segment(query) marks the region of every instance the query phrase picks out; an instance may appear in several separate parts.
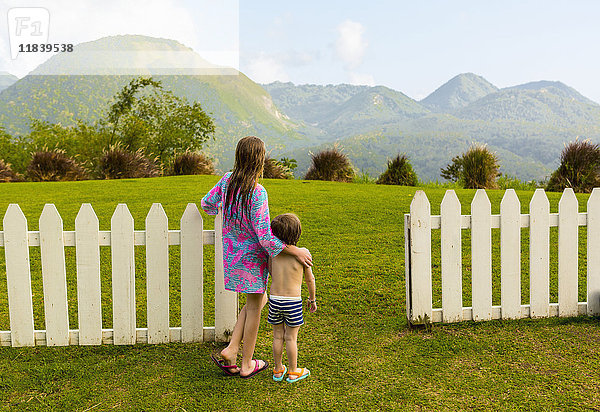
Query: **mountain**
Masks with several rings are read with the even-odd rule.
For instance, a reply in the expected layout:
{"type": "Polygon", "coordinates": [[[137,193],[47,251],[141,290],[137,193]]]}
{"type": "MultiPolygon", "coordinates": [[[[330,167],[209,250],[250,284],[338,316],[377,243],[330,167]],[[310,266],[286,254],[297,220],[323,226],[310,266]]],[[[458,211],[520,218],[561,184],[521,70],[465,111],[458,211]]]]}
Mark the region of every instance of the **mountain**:
{"type": "Polygon", "coordinates": [[[471,73],[464,73],[456,76],[440,87],[420,102],[426,107],[435,112],[450,112],[454,110],[462,108],[483,97],[498,90],[498,88],[482,77],[471,73]]]}
{"type": "Polygon", "coordinates": [[[4,71],[0,71],[0,91],[4,90],[5,89],[15,83],[18,79],[17,77],[9,73],[4,71]]]}
{"type": "MultiPolygon", "coordinates": [[[[112,36],[95,41],[76,45],[72,53],[62,53],[55,55],[32,72],[0,93],[0,125],[13,135],[27,134],[31,119],[39,119],[66,125],[74,124],[77,119],[93,121],[103,117],[112,99],[121,88],[138,75],[151,75],[162,82],[162,87],[191,102],[198,101],[206,112],[213,117],[217,127],[215,139],[207,144],[207,152],[219,161],[218,167],[226,171],[232,166],[235,144],[239,138],[249,134],[263,137],[271,149],[281,150],[302,144],[304,138],[295,131],[300,127],[278,110],[267,92],[239,71],[234,74],[178,74],[166,75],[165,71],[177,72],[173,61],[159,61],[162,54],[167,58],[182,55],[186,59],[183,63],[189,66],[189,59],[196,59],[195,63],[206,64],[204,60],[190,49],[173,40],[159,39],[143,36],[112,36]],[[134,74],[125,74],[124,67],[116,67],[113,74],[106,62],[117,57],[123,57],[125,51],[128,65],[135,65],[134,74]],[[99,71],[107,74],[80,74],[99,71]],[[57,75],[60,71],[73,74],[57,75]],[[150,61],[147,56],[151,56],[154,60],[150,61]]],[[[195,72],[186,68],[183,73],[195,72]]]]}

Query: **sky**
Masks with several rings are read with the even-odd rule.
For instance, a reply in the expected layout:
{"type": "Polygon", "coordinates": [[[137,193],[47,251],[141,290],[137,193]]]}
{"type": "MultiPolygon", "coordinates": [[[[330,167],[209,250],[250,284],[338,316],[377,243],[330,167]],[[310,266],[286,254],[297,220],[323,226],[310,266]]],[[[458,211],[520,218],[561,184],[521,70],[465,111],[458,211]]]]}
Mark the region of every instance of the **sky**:
{"type": "Polygon", "coordinates": [[[395,1],[319,0],[288,1],[260,0],[85,0],[0,0],[0,69],[21,77],[48,57],[43,54],[19,55],[15,61],[11,57],[6,14],[11,7],[45,7],[49,12],[49,42],[78,43],[116,34],[138,34],[175,39],[206,57],[218,58],[220,52],[229,56],[228,62],[257,82],[290,81],[296,84],[337,84],[342,83],[382,85],[398,90],[419,101],[458,73],[473,72],[501,88],[538,80],[562,81],[596,102],[600,102],[600,54],[596,51],[600,42],[600,2],[592,0],[511,0],[497,1],[453,0],[395,1]]]}

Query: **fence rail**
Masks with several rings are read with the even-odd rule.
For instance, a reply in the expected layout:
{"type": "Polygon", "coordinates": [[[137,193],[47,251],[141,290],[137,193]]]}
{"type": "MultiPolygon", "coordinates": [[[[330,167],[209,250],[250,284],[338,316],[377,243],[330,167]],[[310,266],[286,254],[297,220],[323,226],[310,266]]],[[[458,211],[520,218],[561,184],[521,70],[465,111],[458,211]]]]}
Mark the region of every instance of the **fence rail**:
{"type": "Polygon", "coordinates": [[[51,346],[182,342],[223,341],[227,339],[236,321],[237,313],[237,294],[224,289],[222,234],[222,216],[220,212],[215,219],[215,230],[204,230],[202,216],[194,203],[188,204],[180,221],[180,230],[168,230],[168,219],[161,204],[155,202],[146,216],[145,231],[135,231],[132,215],[125,204],[119,204],[111,218],[111,231],[100,231],[98,218],[90,204],[83,204],[75,220],[75,231],[63,231],[63,222],[55,206],[51,203],[45,206],[39,220],[39,231],[28,231],[26,218],[17,204],[10,204],[3,219],[3,229],[0,233],[0,247],[4,247],[7,279],[10,331],[0,331],[0,346],[22,346],[45,345],[51,346]],[[203,299],[203,245],[215,244],[215,327],[204,326],[203,299]],[[181,249],[181,326],[171,327],[169,323],[169,246],[179,245],[181,249]],[[134,246],[146,246],[147,328],[136,328],[135,279],[134,246]],[[29,247],[40,247],[43,285],[45,330],[34,330],[34,326],[29,247]],[[112,295],[113,329],[102,329],[100,246],[111,247],[112,295]],[[78,329],[69,330],[65,256],[64,247],[76,247],[78,329]]]}
{"type": "Polygon", "coordinates": [[[405,236],[407,316],[410,322],[456,322],[467,320],[514,319],[528,317],[600,315],[600,189],[594,189],[588,200],[586,213],[579,213],[577,199],[572,189],[566,189],[561,196],[558,213],[550,213],[549,201],[543,189],[537,189],[530,202],[530,214],[520,214],[521,206],[515,191],[509,188],[505,193],[501,202],[499,215],[492,215],[490,202],[485,190],[477,190],[471,204],[471,215],[461,215],[461,205],[454,191],[448,189],[441,203],[439,216],[431,216],[429,201],[423,191],[417,191],[410,207],[410,214],[405,215],[405,236]],[[471,261],[472,307],[462,307],[462,246],[461,233],[463,229],[471,229],[471,261]],[[440,229],[442,309],[432,307],[432,251],[431,230],[440,229]],[[587,302],[578,302],[578,230],[578,226],[587,226],[587,302]],[[500,280],[501,306],[492,306],[492,228],[500,228],[500,280]],[[521,228],[529,228],[529,250],[530,304],[521,304],[521,228]],[[550,303],[550,227],[558,227],[558,303],[550,303]]]}

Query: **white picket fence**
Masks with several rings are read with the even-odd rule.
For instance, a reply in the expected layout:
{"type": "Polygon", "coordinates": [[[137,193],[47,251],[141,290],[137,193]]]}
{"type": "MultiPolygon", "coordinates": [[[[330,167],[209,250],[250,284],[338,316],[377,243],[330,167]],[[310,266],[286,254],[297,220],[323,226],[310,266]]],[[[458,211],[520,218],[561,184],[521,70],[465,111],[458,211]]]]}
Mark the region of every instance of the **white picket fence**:
{"type": "Polygon", "coordinates": [[[111,218],[111,231],[100,231],[98,219],[90,203],[82,205],[75,220],[75,231],[63,231],[63,222],[54,204],[46,204],[39,220],[39,231],[28,231],[26,218],[17,204],[10,204],[3,219],[3,230],[0,234],[0,246],[5,249],[10,331],[0,331],[0,345],[17,347],[22,346],[45,345],[51,346],[150,343],[220,341],[227,340],[237,318],[237,293],[224,290],[222,231],[222,214],[218,214],[215,220],[215,230],[204,230],[202,217],[196,205],[189,203],[180,221],[180,230],[169,230],[167,217],[161,204],[154,203],[145,219],[145,231],[134,231],[134,220],[126,204],[119,204],[111,218]],[[204,327],[203,298],[203,245],[215,244],[215,327],[204,327]],[[173,244],[181,247],[181,326],[171,327],[169,323],[169,248],[173,244]],[[43,284],[45,330],[34,330],[29,247],[40,247],[43,284]],[[146,245],[147,328],[136,328],[135,258],[133,248],[138,245],[146,245]],[[102,329],[100,259],[100,246],[109,246],[111,250],[113,329],[102,329]],[[65,254],[64,247],[76,247],[78,329],[69,330],[65,254]]]}
{"type": "Polygon", "coordinates": [[[559,202],[559,213],[551,213],[547,196],[542,189],[537,189],[530,202],[528,214],[521,214],[521,205],[514,190],[508,189],[501,200],[500,215],[492,215],[490,202],[485,190],[477,190],[471,204],[471,215],[461,215],[461,205],[454,191],[447,190],[441,204],[439,216],[431,216],[429,202],[423,190],[416,192],[410,207],[410,214],[405,214],[405,250],[407,317],[411,323],[429,322],[456,322],[467,320],[513,319],[557,316],[600,315],[600,189],[594,189],[587,203],[587,213],[578,213],[578,201],[572,189],[565,189],[559,202]],[[471,255],[472,307],[463,307],[461,229],[471,229],[471,255]],[[432,247],[431,232],[440,228],[442,309],[432,307],[432,247]],[[578,226],[587,226],[587,302],[578,302],[578,226]],[[501,306],[492,306],[492,228],[500,228],[501,306]],[[524,305],[521,299],[521,228],[529,228],[529,252],[530,304],[524,305]],[[550,275],[550,227],[558,227],[558,303],[550,303],[549,295],[550,275]]]}

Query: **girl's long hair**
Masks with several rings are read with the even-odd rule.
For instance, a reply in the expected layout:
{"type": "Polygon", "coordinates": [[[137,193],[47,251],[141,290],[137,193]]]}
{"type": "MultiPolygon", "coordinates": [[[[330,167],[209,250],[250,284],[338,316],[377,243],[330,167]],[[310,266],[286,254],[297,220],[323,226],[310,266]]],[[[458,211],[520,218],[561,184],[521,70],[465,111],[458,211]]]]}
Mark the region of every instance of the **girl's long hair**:
{"type": "Polygon", "coordinates": [[[225,220],[230,220],[241,225],[245,217],[250,218],[251,203],[253,191],[256,186],[258,178],[262,176],[264,165],[266,149],[263,141],[257,137],[253,136],[248,136],[241,139],[238,143],[236,149],[234,167],[230,179],[224,202],[224,216],[225,220]]]}

